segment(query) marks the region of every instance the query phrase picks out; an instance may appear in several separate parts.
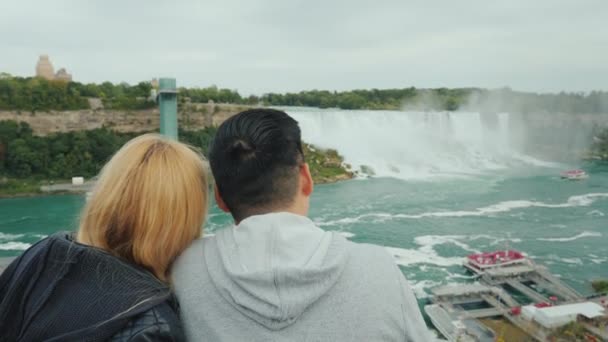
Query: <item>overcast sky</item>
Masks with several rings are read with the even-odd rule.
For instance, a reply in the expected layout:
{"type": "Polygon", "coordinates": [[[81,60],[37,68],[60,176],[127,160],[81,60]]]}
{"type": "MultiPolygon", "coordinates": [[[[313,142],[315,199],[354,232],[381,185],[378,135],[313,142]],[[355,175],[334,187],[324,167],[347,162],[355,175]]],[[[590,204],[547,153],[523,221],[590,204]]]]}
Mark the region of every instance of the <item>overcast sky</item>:
{"type": "Polygon", "coordinates": [[[33,75],[38,55],[49,54],[56,70],[65,66],[79,82],[136,82],[160,76],[176,76],[179,85],[204,87],[212,84],[238,90],[243,94],[321,89],[340,90],[361,88],[424,87],[496,87],[509,86],[514,89],[538,92],[608,90],[608,1],[600,0],[419,1],[397,0],[360,1],[278,0],[207,1],[203,0],[90,0],[16,1],[0,0],[0,71],[23,76],[33,75]]]}

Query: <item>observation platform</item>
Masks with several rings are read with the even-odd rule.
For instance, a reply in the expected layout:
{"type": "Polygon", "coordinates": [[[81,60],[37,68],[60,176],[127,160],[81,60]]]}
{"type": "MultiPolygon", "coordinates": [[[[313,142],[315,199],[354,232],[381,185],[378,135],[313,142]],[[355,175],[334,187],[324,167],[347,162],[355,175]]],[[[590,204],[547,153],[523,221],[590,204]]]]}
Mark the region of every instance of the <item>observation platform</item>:
{"type": "MultiPolygon", "coordinates": [[[[489,319],[493,322],[501,321],[506,325],[520,330],[533,340],[544,341],[555,330],[539,323],[533,318],[522,316],[522,307],[531,306],[541,310],[545,308],[557,309],[572,304],[594,301],[603,304],[605,308],[603,317],[592,319],[608,321],[608,300],[585,298],[575,290],[550,273],[546,267],[534,263],[522,252],[511,250],[499,251],[469,255],[463,265],[469,271],[475,276],[476,283],[468,284],[443,286],[432,289],[432,304],[425,306],[425,310],[434,326],[450,341],[491,341],[502,331],[495,331],[481,322],[489,319]],[[491,330],[493,335],[485,333],[484,329],[491,330]],[[478,326],[485,328],[480,330],[478,326]]],[[[566,322],[579,321],[588,330],[603,338],[594,327],[596,322],[590,322],[583,314],[559,318],[566,322]]]]}

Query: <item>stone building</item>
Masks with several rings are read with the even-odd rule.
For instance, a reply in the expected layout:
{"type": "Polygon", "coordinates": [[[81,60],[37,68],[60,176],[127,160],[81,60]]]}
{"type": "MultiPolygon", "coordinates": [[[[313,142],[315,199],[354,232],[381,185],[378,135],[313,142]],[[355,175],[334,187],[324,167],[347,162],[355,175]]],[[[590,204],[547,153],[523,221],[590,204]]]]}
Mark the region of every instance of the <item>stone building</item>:
{"type": "Polygon", "coordinates": [[[40,77],[49,80],[56,80],[69,82],[72,81],[72,75],[67,72],[65,68],[59,69],[55,74],[53,66],[50,60],[48,55],[41,55],[36,66],[36,77],[40,77]]]}
{"type": "Polygon", "coordinates": [[[57,71],[57,72],[54,79],[57,80],[69,82],[72,81],[72,75],[67,72],[65,68],[62,68],[57,71]]]}
{"type": "Polygon", "coordinates": [[[54,71],[53,65],[51,63],[48,55],[41,55],[36,66],[36,77],[39,77],[44,78],[48,80],[53,80],[55,76],[54,71]]]}

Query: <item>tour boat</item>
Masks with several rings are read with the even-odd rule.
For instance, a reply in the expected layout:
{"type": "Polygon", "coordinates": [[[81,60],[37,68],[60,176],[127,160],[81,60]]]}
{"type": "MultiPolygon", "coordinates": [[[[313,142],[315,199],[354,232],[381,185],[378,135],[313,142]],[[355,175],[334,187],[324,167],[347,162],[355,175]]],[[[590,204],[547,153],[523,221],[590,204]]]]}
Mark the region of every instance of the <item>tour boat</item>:
{"type": "Polygon", "coordinates": [[[590,176],[583,170],[579,169],[574,169],[576,170],[568,170],[561,173],[561,178],[571,180],[579,180],[586,179],[590,176]]]}
{"type": "Polygon", "coordinates": [[[477,275],[481,275],[490,270],[503,269],[513,269],[519,267],[529,266],[531,263],[527,257],[522,252],[507,249],[497,251],[472,254],[467,256],[464,266],[475,274],[477,275]]]}
{"type": "Polygon", "coordinates": [[[525,260],[524,254],[518,251],[514,250],[499,250],[499,251],[479,253],[473,254],[467,256],[468,263],[475,266],[479,268],[483,268],[500,265],[507,265],[515,263],[519,263],[525,260]]]}

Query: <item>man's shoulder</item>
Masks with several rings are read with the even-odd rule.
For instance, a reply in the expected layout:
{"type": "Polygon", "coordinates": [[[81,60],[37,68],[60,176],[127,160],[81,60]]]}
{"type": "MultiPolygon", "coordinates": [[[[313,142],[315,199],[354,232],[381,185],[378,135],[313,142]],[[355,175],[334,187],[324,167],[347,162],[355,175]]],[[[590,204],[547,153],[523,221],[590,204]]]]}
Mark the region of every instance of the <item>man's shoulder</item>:
{"type": "Polygon", "coordinates": [[[351,252],[350,255],[351,259],[358,261],[374,262],[382,264],[388,266],[395,267],[395,263],[393,258],[385,248],[381,246],[372,244],[364,243],[360,243],[354,242],[347,240],[351,252]]]}
{"type": "Polygon", "coordinates": [[[172,271],[174,275],[181,272],[188,272],[188,269],[193,266],[202,264],[204,261],[204,253],[205,249],[209,248],[209,245],[213,243],[214,237],[215,236],[211,235],[196,239],[179,255],[175,262],[173,266],[172,271]]]}
{"type": "Polygon", "coordinates": [[[370,283],[380,283],[384,284],[391,283],[395,283],[399,281],[399,277],[403,276],[394,259],[388,251],[384,247],[376,245],[364,243],[358,243],[349,241],[349,259],[346,270],[351,276],[355,275],[359,279],[367,281],[370,283]]]}

